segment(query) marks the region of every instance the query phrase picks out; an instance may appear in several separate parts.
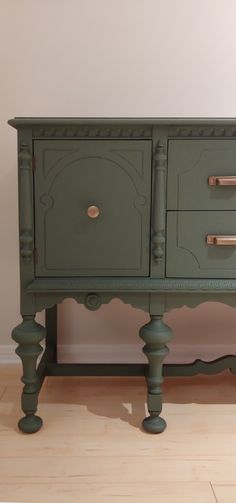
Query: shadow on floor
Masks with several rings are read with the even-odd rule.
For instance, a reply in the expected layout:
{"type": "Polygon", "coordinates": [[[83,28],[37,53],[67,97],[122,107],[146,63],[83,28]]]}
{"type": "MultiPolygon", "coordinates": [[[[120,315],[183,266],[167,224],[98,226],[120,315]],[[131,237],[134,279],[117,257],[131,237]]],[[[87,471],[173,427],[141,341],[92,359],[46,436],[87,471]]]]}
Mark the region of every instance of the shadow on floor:
{"type": "MultiPolygon", "coordinates": [[[[41,390],[39,400],[40,404],[63,405],[63,410],[68,410],[77,405],[84,405],[93,415],[111,418],[118,418],[143,432],[141,424],[143,418],[147,415],[146,396],[146,385],[144,377],[110,377],[84,376],[82,377],[47,377],[41,390]]],[[[236,377],[226,370],[220,374],[211,376],[199,375],[192,377],[166,377],[163,384],[163,391],[164,403],[187,404],[193,403],[202,404],[236,404],[236,377]]],[[[21,417],[20,402],[21,387],[19,380],[20,372],[15,372],[14,379],[9,371],[9,383],[6,375],[5,382],[6,386],[0,402],[0,420],[1,428],[6,430],[13,429],[17,430],[16,419],[21,417]]]]}

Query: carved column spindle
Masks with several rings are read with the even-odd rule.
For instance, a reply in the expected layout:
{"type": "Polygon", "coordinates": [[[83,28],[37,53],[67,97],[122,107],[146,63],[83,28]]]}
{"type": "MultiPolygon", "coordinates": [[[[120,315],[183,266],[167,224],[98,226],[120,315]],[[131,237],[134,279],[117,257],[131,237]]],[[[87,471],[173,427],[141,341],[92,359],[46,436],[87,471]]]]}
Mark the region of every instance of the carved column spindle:
{"type": "Polygon", "coordinates": [[[155,262],[159,263],[163,260],[164,256],[165,240],[165,178],[166,164],[167,158],[163,144],[158,144],[155,151],[154,156],[155,177],[154,182],[154,195],[153,218],[153,230],[152,239],[153,247],[152,251],[155,262]]]}
{"type": "Polygon", "coordinates": [[[21,430],[26,433],[33,433],[39,430],[42,425],[42,419],[34,414],[37,410],[39,386],[36,370],[36,365],[37,359],[43,349],[40,344],[40,342],[45,336],[45,328],[36,322],[33,316],[23,316],[23,322],[12,330],[12,339],[19,344],[16,350],[17,355],[22,359],[23,371],[22,381],[24,385],[22,396],[22,409],[26,416],[19,421],[18,425],[21,430]]]}
{"type": "Polygon", "coordinates": [[[151,433],[160,433],[165,429],[166,423],[164,419],[160,417],[160,415],[162,408],[162,390],[161,385],[163,381],[162,372],[163,361],[169,350],[166,344],[170,341],[172,334],[171,329],[162,321],[162,317],[151,315],[151,319],[150,322],[143,326],[140,330],[140,336],[146,344],[143,348],[143,350],[149,361],[147,380],[148,392],[147,403],[148,401],[148,409],[150,416],[144,419],[142,424],[145,430],[151,433]]]}
{"type": "Polygon", "coordinates": [[[28,144],[21,144],[20,146],[18,159],[19,163],[19,192],[20,214],[20,252],[22,259],[26,262],[31,262],[33,254],[33,215],[32,192],[32,159],[30,150],[28,144]]]}

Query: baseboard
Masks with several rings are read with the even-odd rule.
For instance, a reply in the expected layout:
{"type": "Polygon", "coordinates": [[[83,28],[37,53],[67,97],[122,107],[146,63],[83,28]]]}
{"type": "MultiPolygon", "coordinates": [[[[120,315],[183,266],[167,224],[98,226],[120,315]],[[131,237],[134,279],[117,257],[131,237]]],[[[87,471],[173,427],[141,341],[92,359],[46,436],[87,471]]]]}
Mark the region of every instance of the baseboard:
{"type": "MultiPolygon", "coordinates": [[[[145,356],[142,351],[142,345],[128,344],[70,344],[58,345],[58,361],[68,363],[107,363],[138,363],[147,361],[145,356]]],[[[165,361],[171,363],[180,363],[190,362],[198,358],[208,361],[213,360],[221,356],[228,354],[236,354],[236,345],[210,344],[203,345],[177,344],[171,344],[169,354],[165,361]]],[[[15,353],[15,345],[0,345],[0,364],[12,364],[19,363],[19,358],[15,353]]]]}
{"type": "Polygon", "coordinates": [[[0,345],[0,364],[14,364],[19,362],[19,357],[16,355],[14,346],[9,344],[10,345],[0,345]]]}
{"type": "MultiPolygon", "coordinates": [[[[110,344],[97,345],[81,344],[70,345],[58,345],[58,357],[59,361],[69,363],[93,363],[97,362],[124,363],[138,363],[147,361],[146,356],[143,354],[142,349],[143,343],[141,346],[132,344],[110,344]]],[[[213,360],[221,356],[228,354],[236,354],[236,345],[206,345],[172,344],[170,347],[170,351],[165,361],[171,363],[190,362],[198,358],[205,360],[213,360]]]]}

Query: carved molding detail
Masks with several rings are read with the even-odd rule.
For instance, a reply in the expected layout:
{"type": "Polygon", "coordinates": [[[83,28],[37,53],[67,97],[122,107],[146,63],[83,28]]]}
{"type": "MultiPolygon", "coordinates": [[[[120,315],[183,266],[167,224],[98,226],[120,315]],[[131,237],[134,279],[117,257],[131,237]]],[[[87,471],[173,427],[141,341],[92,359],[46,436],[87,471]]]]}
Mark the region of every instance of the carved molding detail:
{"type": "Polygon", "coordinates": [[[142,137],[147,138],[152,137],[152,133],[153,127],[143,126],[121,126],[123,127],[115,126],[84,126],[69,126],[39,127],[33,129],[33,137],[56,138],[75,138],[81,137],[102,138],[110,137],[115,138],[138,138],[142,137]]]}
{"type": "Polygon", "coordinates": [[[188,299],[190,294],[201,294],[205,293],[211,296],[226,294],[230,293],[235,296],[236,288],[236,279],[216,279],[204,278],[200,279],[196,278],[136,278],[138,277],[127,278],[121,277],[109,278],[83,277],[85,278],[68,277],[66,278],[38,278],[27,285],[27,293],[45,294],[70,293],[77,293],[89,291],[91,292],[112,293],[113,297],[117,294],[121,293],[125,295],[134,295],[134,291],[138,296],[142,293],[146,295],[150,293],[157,294],[165,292],[175,293],[176,292],[186,294],[188,299]]]}
{"type": "Polygon", "coordinates": [[[158,143],[154,155],[154,167],[155,171],[154,188],[153,221],[152,238],[153,247],[152,250],[153,256],[156,263],[161,263],[164,258],[165,242],[165,173],[166,169],[167,157],[163,143],[158,143]]]}
{"type": "Polygon", "coordinates": [[[98,309],[102,304],[102,302],[101,298],[98,294],[94,293],[89,293],[91,294],[87,294],[84,301],[84,304],[86,308],[93,311],[98,309]]]}
{"type": "Polygon", "coordinates": [[[195,126],[191,127],[183,127],[170,127],[168,131],[168,136],[181,137],[225,137],[227,138],[236,137],[236,128],[231,126],[225,127],[216,126],[216,127],[205,126],[201,127],[195,126]]]}
{"type": "Polygon", "coordinates": [[[225,355],[227,356],[220,357],[214,360],[210,361],[206,361],[198,359],[190,363],[182,364],[164,364],[163,372],[163,376],[194,376],[200,374],[209,375],[213,375],[221,372],[226,369],[230,370],[232,374],[236,374],[236,355],[225,355]]]}
{"type": "Polygon", "coordinates": [[[40,312],[44,309],[49,308],[62,303],[66,299],[73,299],[79,304],[85,305],[86,308],[90,310],[94,310],[98,309],[101,305],[108,304],[114,299],[120,299],[124,304],[128,304],[137,309],[141,309],[142,311],[149,312],[149,304],[148,299],[145,294],[145,300],[141,295],[134,296],[133,294],[129,294],[115,293],[117,294],[109,293],[102,293],[96,294],[90,293],[85,296],[84,293],[71,293],[65,292],[65,293],[49,295],[35,295],[36,301],[36,312],[40,312]],[[97,306],[92,305],[93,301],[95,304],[95,299],[90,298],[95,295],[97,298],[97,306]]]}
{"type": "Polygon", "coordinates": [[[20,252],[22,259],[26,262],[31,262],[33,255],[33,214],[31,186],[32,168],[32,161],[31,152],[28,144],[21,144],[19,150],[18,160],[19,164],[19,188],[20,210],[20,252]]]}

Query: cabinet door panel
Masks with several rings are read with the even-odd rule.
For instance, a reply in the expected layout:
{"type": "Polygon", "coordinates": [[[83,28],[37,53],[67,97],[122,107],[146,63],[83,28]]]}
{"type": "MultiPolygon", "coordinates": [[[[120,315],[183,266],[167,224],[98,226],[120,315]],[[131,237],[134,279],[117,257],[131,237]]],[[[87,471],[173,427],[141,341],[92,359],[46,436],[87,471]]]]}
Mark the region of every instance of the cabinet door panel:
{"type": "Polygon", "coordinates": [[[168,186],[167,209],[170,210],[236,210],[236,139],[185,139],[183,140],[169,140],[168,145],[168,186]],[[208,178],[213,176],[222,177],[235,177],[235,180],[230,181],[235,185],[209,185],[208,178]]]}
{"type": "Polygon", "coordinates": [[[36,276],[70,276],[79,275],[86,276],[103,275],[125,276],[130,275],[145,276],[149,275],[150,207],[151,181],[151,141],[145,140],[37,140],[34,150],[36,160],[35,181],[35,218],[37,259],[36,276]],[[91,205],[97,207],[99,214],[94,218],[88,217],[88,209],[91,205]]]}
{"type": "Polygon", "coordinates": [[[206,239],[207,235],[230,236],[236,236],[236,211],[227,211],[223,212],[213,211],[169,211],[167,215],[167,240],[166,277],[222,278],[236,278],[236,245],[226,245],[207,244],[206,239]]]}

